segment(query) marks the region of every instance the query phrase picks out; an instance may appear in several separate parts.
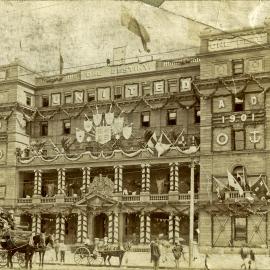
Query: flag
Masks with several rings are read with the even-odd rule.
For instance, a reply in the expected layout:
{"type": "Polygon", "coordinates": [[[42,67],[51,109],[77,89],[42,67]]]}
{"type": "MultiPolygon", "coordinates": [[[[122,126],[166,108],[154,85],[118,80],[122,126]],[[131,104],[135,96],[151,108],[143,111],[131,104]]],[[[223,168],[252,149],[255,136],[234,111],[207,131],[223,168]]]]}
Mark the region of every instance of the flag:
{"type": "Polygon", "coordinates": [[[220,199],[224,199],[225,198],[225,194],[224,190],[227,189],[225,190],[229,190],[229,188],[219,180],[213,176],[213,180],[215,181],[217,185],[216,189],[218,198],[220,199]]]}
{"type": "Polygon", "coordinates": [[[228,178],[228,183],[230,187],[232,187],[239,192],[239,193],[241,197],[244,193],[244,192],[242,188],[232,174],[227,170],[228,178]]]}
{"type": "Polygon", "coordinates": [[[63,58],[60,52],[59,63],[60,61],[60,74],[62,74],[63,70],[64,63],[63,58]]]}
{"type": "Polygon", "coordinates": [[[141,38],[142,43],[143,47],[146,52],[150,52],[150,49],[147,48],[147,43],[150,42],[150,38],[149,35],[144,26],[139,23],[134,17],[130,15],[126,9],[124,9],[122,10],[121,19],[121,25],[127,27],[127,29],[136,35],[141,38]]]}
{"type": "Polygon", "coordinates": [[[263,179],[261,175],[257,178],[259,179],[251,186],[251,190],[253,194],[255,194],[257,198],[262,199],[270,199],[269,192],[268,188],[263,179]]]}
{"type": "Polygon", "coordinates": [[[147,146],[150,148],[155,148],[155,146],[157,143],[157,137],[155,131],[150,138],[147,143],[147,146]]]}
{"type": "Polygon", "coordinates": [[[158,157],[159,157],[163,154],[170,148],[171,144],[171,143],[167,136],[162,131],[162,133],[157,142],[155,146],[156,151],[157,149],[158,157]]]}
{"type": "Polygon", "coordinates": [[[241,176],[241,173],[238,171],[237,170],[236,177],[238,179],[240,179],[240,184],[242,188],[245,188],[247,183],[246,184],[246,179],[244,169],[244,167],[241,168],[243,168],[243,172],[241,176]]]}

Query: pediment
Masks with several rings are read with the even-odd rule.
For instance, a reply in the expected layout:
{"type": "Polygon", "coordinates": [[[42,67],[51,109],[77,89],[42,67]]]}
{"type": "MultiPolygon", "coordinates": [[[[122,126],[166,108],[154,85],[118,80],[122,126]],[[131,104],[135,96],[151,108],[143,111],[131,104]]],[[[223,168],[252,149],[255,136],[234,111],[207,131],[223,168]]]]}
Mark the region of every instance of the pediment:
{"type": "Polygon", "coordinates": [[[85,205],[96,208],[99,207],[105,206],[112,205],[118,202],[105,195],[98,193],[90,193],[76,203],[78,204],[76,205],[80,206],[85,205]]]}

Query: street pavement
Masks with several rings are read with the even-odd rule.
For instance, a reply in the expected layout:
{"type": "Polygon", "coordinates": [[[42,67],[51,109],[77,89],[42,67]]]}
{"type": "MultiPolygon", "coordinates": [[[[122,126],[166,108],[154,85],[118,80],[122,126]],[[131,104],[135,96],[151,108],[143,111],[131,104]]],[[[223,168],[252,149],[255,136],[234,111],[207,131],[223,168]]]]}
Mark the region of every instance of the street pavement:
{"type": "MultiPolygon", "coordinates": [[[[60,263],[55,261],[55,253],[53,249],[51,249],[46,252],[44,269],[53,270],[69,270],[74,269],[79,270],[94,269],[92,270],[126,269],[130,270],[145,269],[153,269],[150,259],[150,254],[146,252],[126,252],[123,259],[121,268],[119,268],[119,262],[118,258],[111,257],[111,267],[107,266],[98,265],[91,266],[87,265],[87,261],[85,260],[82,265],[76,265],[74,261],[74,254],[69,251],[66,252],[65,264],[61,265],[60,263]]],[[[226,254],[220,253],[218,254],[211,254],[207,262],[210,270],[237,270],[241,269],[242,260],[239,254],[226,254]]],[[[194,250],[194,259],[192,264],[193,268],[188,268],[188,253],[187,247],[184,248],[186,260],[180,260],[180,267],[182,270],[187,269],[194,269],[198,270],[205,269],[205,254],[200,254],[196,248],[194,250]]],[[[167,252],[163,249],[160,261],[160,269],[174,269],[175,265],[173,256],[170,250],[167,252]]],[[[264,270],[270,270],[270,258],[268,254],[263,254],[257,255],[255,250],[256,258],[256,266],[251,269],[264,270]]],[[[33,269],[39,269],[37,262],[39,261],[38,254],[35,254],[33,260],[33,269]]],[[[14,267],[18,269],[17,263],[14,267]]]]}

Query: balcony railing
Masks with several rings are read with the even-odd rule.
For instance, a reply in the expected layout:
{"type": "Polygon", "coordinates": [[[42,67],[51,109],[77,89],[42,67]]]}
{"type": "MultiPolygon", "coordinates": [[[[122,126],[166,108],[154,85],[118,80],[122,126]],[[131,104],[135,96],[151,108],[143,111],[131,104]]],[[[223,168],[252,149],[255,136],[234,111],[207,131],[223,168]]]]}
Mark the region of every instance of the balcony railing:
{"type": "Polygon", "coordinates": [[[41,203],[55,203],[56,202],[56,198],[54,197],[44,197],[40,199],[41,201],[41,203]]]}
{"type": "Polygon", "coordinates": [[[22,204],[31,204],[32,202],[32,198],[18,198],[17,201],[17,203],[22,204]]]}
{"type": "Polygon", "coordinates": [[[240,195],[238,191],[229,191],[231,192],[226,192],[225,195],[225,199],[244,199],[248,197],[252,197],[250,195],[250,192],[249,191],[245,191],[243,195],[240,195]]]}
{"type": "Polygon", "coordinates": [[[74,197],[66,197],[64,198],[64,202],[69,203],[74,203],[80,200],[80,197],[76,197],[72,196],[74,197]]]}
{"type": "Polygon", "coordinates": [[[150,200],[153,201],[164,201],[169,199],[169,195],[167,194],[150,194],[150,200]]]}
{"type": "Polygon", "coordinates": [[[122,201],[128,201],[126,202],[133,201],[140,201],[140,195],[123,195],[122,197],[122,201]]]}
{"type": "MultiPolygon", "coordinates": [[[[190,194],[188,193],[180,193],[179,196],[179,201],[189,201],[190,199],[190,194]]],[[[194,199],[197,200],[198,200],[198,195],[196,192],[194,195],[194,199]]]]}

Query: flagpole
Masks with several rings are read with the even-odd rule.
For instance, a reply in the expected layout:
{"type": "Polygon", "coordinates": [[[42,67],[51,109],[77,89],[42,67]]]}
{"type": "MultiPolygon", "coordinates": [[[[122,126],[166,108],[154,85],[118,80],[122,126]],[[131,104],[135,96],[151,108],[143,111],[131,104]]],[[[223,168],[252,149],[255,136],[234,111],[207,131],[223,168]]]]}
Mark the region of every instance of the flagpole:
{"type": "Polygon", "coordinates": [[[194,161],[192,158],[191,163],[191,167],[190,186],[190,210],[189,217],[190,215],[189,223],[190,227],[189,225],[189,267],[192,267],[193,257],[193,247],[194,229],[194,166],[194,161]]]}

